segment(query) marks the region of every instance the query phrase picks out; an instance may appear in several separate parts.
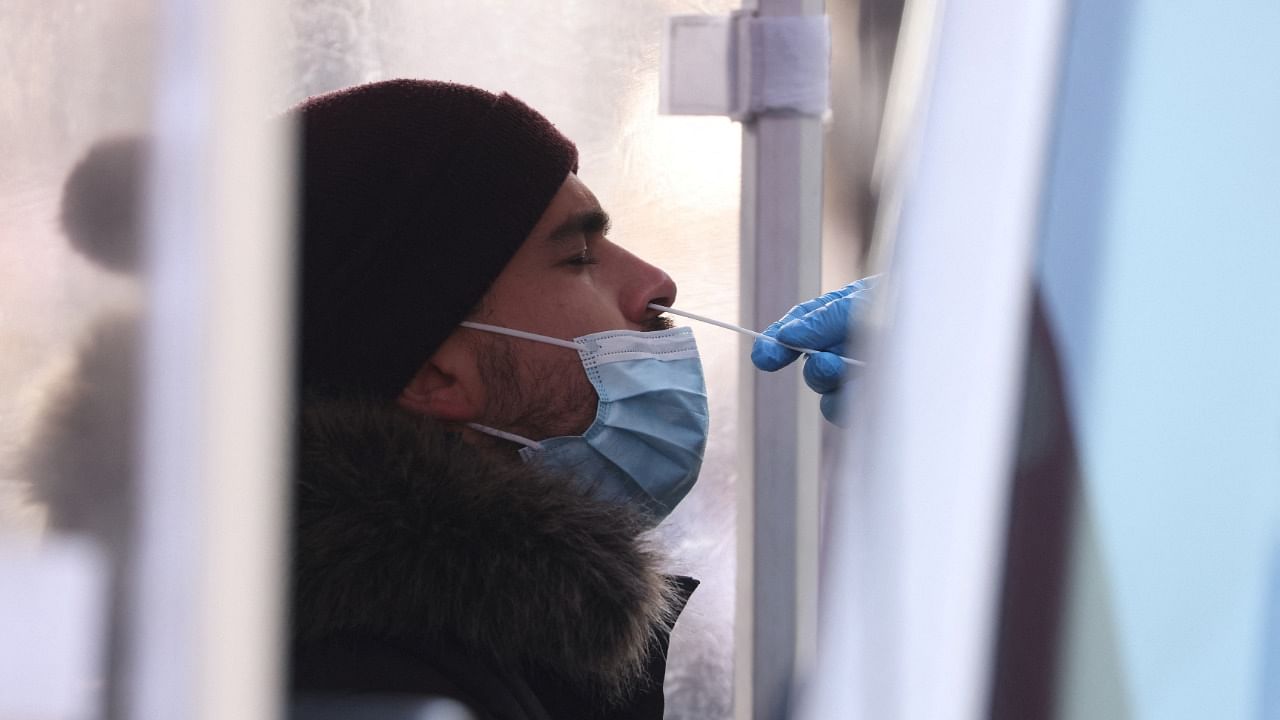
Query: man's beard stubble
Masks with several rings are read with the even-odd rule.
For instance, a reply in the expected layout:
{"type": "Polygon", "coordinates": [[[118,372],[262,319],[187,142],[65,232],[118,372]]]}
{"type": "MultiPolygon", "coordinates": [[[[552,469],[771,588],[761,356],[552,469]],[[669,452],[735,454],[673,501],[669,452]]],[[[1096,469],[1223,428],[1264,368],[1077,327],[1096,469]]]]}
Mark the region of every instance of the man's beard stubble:
{"type": "MultiPolygon", "coordinates": [[[[583,434],[595,419],[598,402],[597,394],[587,377],[578,355],[567,349],[560,350],[564,355],[563,362],[541,368],[527,359],[531,356],[516,345],[529,342],[499,335],[475,333],[473,337],[479,370],[488,392],[488,406],[482,421],[491,426],[535,440],[583,434]]],[[[660,316],[645,322],[645,331],[659,331],[673,328],[673,323],[668,317],[660,316]]]]}
{"type": "Polygon", "coordinates": [[[567,349],[560,350],[565,354],[564,362],[542,367],[528,360],[528,352],[522,354],[516,344],[529,342],[497,335],[487,335],[476,339],[479,371],[486,386],[488,402],[482,423],[535,440],[583,433],[594,419],[597,397],[576,354],[567,349]]]}
{"type": "Polygon", "coordinates": [[[645,324],[644,331],[653,332],[672,329],[674,325],[673,321],[668,316],[659,316],[649,319],[645,324]]]}

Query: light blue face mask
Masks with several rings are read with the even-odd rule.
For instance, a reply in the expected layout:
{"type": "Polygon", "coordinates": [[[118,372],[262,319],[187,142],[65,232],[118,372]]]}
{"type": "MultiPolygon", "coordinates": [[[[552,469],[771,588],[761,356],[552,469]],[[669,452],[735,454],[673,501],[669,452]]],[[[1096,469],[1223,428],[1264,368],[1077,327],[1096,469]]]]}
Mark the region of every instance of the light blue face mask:
{"type": "Polygon", "coordinates": [[[696,482],[708,437],[708,404],[704,378],[695,340],[689,327],[651,332],[620,330],[591,334],[569,341],[491,325],[463,321],[464,327],[565,347],[577,351],[587,375],[599,398],[596,419],[583,435],[558,437],[537,441],[478,424],[469,424],[472,429],[525,445],[519,454],[526,461],[565,471],[579,480],[590,495],[613,502],[641,504],[658,521],[666,517],[696,482]]]}

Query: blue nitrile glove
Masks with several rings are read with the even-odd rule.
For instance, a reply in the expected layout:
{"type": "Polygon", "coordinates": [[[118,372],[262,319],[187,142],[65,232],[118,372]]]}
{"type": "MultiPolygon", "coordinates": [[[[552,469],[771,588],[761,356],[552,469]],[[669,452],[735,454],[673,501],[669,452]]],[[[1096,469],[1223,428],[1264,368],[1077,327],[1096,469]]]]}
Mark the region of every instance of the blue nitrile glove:
{"type": "MultiPolygon", "coordinates": [[[[820,406],[824,416],[831,422],[836,422],[840,404],[840,389],[846,379],[845,364],[837,355],[846,355],[845,347],[851,322],[856,322],[868,313],[874,288],[879,280],[879,275],[861,279],[842,288],[798,305],[763,331],[764,335],[792,346],[820,350],[807,358],[803,374],[806,384],[821,395],[820,406]]],[[[757,339],[753,346],[751,357],[753,364],[761,370],[774,371],[792,363],[800,353],[764,339],[757,339]]]]}

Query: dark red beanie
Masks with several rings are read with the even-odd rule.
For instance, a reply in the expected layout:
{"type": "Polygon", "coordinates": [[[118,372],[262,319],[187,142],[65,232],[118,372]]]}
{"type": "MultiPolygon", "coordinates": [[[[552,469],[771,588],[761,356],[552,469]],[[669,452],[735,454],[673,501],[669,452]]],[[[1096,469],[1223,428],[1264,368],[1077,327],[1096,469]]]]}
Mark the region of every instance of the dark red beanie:
{"type": "Polygon", "coordinates": [[[415,80],[395,80],[360,86],[309,99],[294,110],[300,121],[302,194],[299,371],[304,391],[371,393],[389,399],[396,397],[423,363],[473,309],[534,226],[567,176],[577,169],[577,148],[545,118],[509,94],[497,95],[464,85],[415,80]]]}

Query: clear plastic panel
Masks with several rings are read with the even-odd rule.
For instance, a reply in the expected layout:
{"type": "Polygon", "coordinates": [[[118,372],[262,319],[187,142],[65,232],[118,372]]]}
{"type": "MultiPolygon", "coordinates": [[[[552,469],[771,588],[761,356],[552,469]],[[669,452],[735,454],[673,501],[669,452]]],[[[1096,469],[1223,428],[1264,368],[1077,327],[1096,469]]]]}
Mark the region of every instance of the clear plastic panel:
{"type": "MultiPolygon", "coordinates": [[[[146,128],[151,115],[156,1],[53,2],[13,0],[0,13],[0,44],[6,55],[0,85],[0,349],[0,535],[26,542],[70,535],[87,537],[110,572],[97,610],[112,619],[126,616],[119,594],[124,546],[134,530],[133,477],[136,331],[143,295],[136,262],[137,220],[143,177],[138,147],[121,140],[146,128]],[[68,176],[85,159],[81,180],[68,185],[68,176]]],[[[512,92],[546,114],[580,145],[582,175],[615,218],[614,240],[666,269],[680,285],[680,306],[709,315],[733,320],[738,308],[737,240],[740,132],[726,119],[657,117],[657,68],[662,17],[676,13],[726,13],[739,3],[678,1],[620,4],[581,1],[560,4],[378,2],[343,0],[290,4],[292,66],[278,69],[291,87],[278,109],[312,94],[364,81],[401,76],[447,79],[512,92]]],[[[702,481],[663,529],[675,552],[675,570],[704,580],[677,629],[667,685],[671,717],[728,717],[734,580],[734,497],[737,337],[711,328],[697,328],[712,397],[712,437],[702,481]]],[[[113,675],[85,705],[104,703],[106,717],[121,716],[113,675]]],[[[106,654],[89,648],[105,668],[118,668],[119,646],[108,641],[106,654]]],[[[114,621],[105,637],[120,638],[123,626],[114,621]]]]}
{"type": "Polygon", "coordinates": [[[0,598],[29,600],[18,610],[0,600],[0,621],[27,628],[45,626],[52,632],[33,643],[0,642],[0,667],[11,669],[12,653],[22,653],[17,672],[0,672],[0,716],[38,717],[118,716],[122,620],[126,616],[124,552],[135,525],[133,434],[137,329],[143,296],[138,257],[144,164],[140,145],[128,139],[149,125],[153,74],[152,51],[156,4],[150,0],[55,2],[11,0],[0,11],[0,43],[6,59],[0,68],[0,261],[0,551],[0,598]],[[37,683],[23,678],[33,668],[40,669],[37,683]]]}

